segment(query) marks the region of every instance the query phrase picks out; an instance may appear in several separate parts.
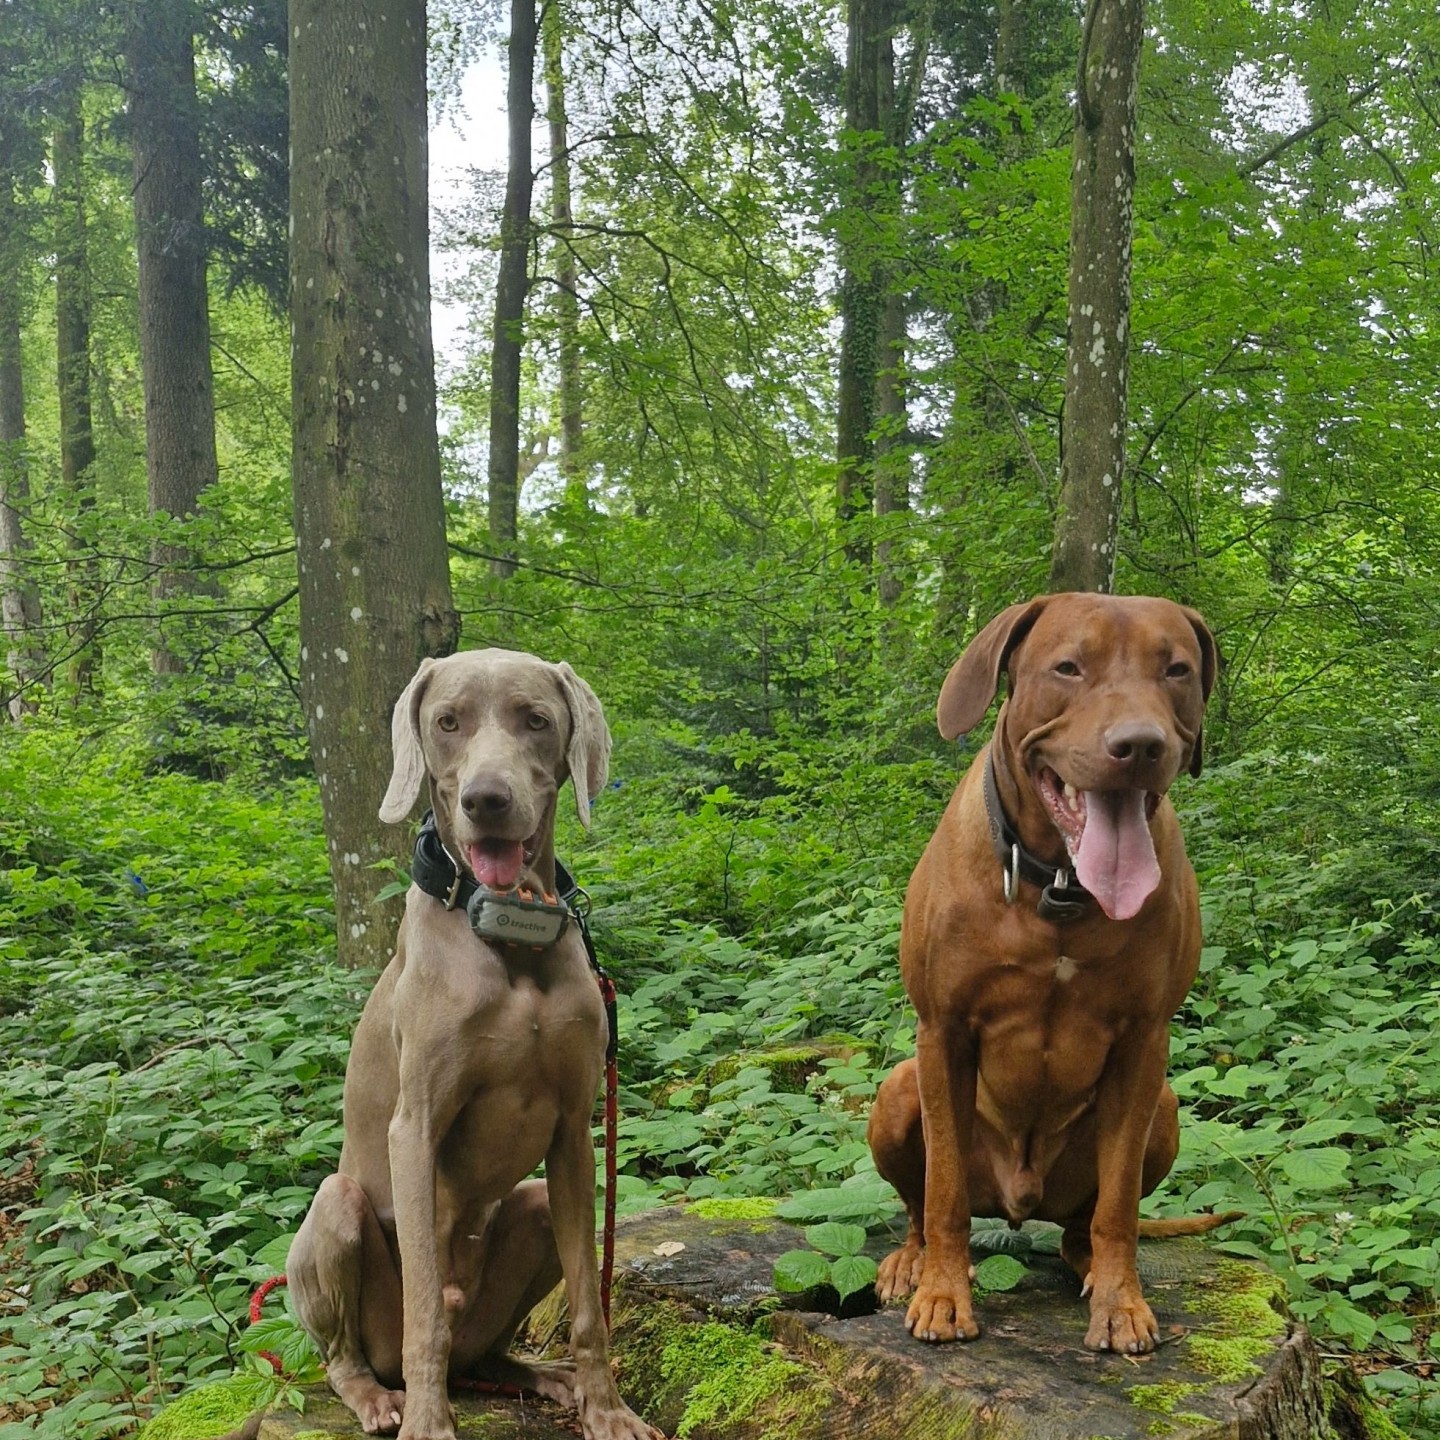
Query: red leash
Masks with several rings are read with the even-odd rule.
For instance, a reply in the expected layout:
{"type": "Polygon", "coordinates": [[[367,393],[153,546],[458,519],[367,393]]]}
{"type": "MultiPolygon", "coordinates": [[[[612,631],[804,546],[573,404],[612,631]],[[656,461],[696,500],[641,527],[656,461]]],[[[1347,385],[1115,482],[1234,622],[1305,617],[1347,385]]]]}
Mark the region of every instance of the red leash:
{"type": "MultiPolygon", "coordinates": [[[[610,1323],[610,1304],[613,1273],[617,1188],[618,1090],[616,990],[612,979],[596,961],[588,930],[582,921],[582,932],[606,1009],[610,1035],[606,1053],[604,1115],[604,1164],[605,1182],[600,1283],[600,1300],[607,1331],[610,1323]]],[[[267,1278],[255,1291],[250,1299],[249,1318],[251,1325],[259,1322],[264,1302],[273,1290],[287,1284],[287,1277],[283,1274],[267,1278]]],[[[460,1380],[455,1383],[461,1388],[518,1397],[522,1393],[517,1387],[479,1380],[460,1380]]],[[[259,1355],[270,1363],[277,1374],[284,1372],[281,1360],[273,1351],[258,1351],[259,1355]]]]}

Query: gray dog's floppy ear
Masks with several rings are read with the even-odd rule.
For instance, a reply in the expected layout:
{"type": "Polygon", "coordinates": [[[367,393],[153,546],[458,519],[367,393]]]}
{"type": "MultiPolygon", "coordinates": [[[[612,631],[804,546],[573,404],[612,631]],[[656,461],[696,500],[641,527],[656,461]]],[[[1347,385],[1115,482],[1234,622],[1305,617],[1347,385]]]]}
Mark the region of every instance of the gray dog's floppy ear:
{"type": "Polygon", "coordinates": [[[428,675],[436,662],[426,657],[394,705],[392,716],[392,775],[379,811],[379,819],[384,823],[399,823],[406,818],[418,797],[425,772],[425,763],[419,735],[418,713],[428,675]]]}
{"type": "Polygon", "coordinates": [[[1000,676],[1014,650],[1033,626],[1047,603],[1046,597],[1010,606],[992,621],[975,637],[950,670],[942,686],[937,704],[937,724],[943,739],[952,740],[974,729],[983,718],[997,692],[1000,676]]]}
{"type": "Polygon", "coordinates": [[[611,739],[600,702],[592,688],[564,661],[555,666],[571,719],[571,734],[567,752],[567,763],[574,791],[577,814],[582,825],[589,827],[591,802],[606,785],[611,739]]]}
{"type": "MultiPolygon", "coordinates": [[[[1207,703],[1216,681],[1218,670],[1218,649],[1212,633],[1201,615],[1192,608],[1181,606],[1182,610],[1193,629],[1200,647],[1202,659],[1201,678],[1203,698],[1207,703]]],[[[1189,769],[1190,775],[1197,777],[1202,773],[1203,761],[1203,725],[1197,728],[1189,769]]]]}

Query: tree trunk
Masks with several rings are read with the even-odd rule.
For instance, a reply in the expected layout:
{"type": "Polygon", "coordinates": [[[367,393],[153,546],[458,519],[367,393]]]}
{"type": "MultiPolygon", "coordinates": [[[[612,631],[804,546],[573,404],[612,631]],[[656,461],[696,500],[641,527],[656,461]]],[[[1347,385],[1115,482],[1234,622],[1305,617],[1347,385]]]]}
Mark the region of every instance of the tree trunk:
{"type": "MultiPolygon", "coordinates": [[[[200,495],[218,479],[206,280],[206,246],[193,39],[188,9],[178,0],[150,4],[127,36],[131,139],[138,262],[138,302],[147,448],[150,515],[187,518],[197,511],[200,495]]],[[[189,547],[172,538],[152,545],[157,600],[194,591],[189,547]]],[[[178,673],[186,667],[161,625],[152,654],[152,667],[160,674],[178,673]]]]}
{"type": "Polygon", "coordinates": [[[549,136],[551,203],[556,279],[555,311],[558,342],[559,397],[560,414],[558,467],[568,504],[582,511],[590,506],[581,457],[583,398],[579,335],[578,268],[573,250],[573,219],[563,56],[563,22],[559,0],[549,0],[543,11],[542,25],[549,136]]]}
{"type": "Polygon", "coordinates": [[[838,368],[836,507],[846,556],[852,563],[869,569],[871,541],[859,522],[870,513],[873,489],[873,440],[877,376],[880,368],[883,287],[870,213],[882,182],[876,162],[864,153],[879,132],[882,52],[890,44],[881,32],[883,0],[849,0],[845,86],[845,125],[849,133],[866,137],[854,154],[848,194],[843,197],[839,250],[843,274],[840,289],[841,335],[838,368]]]}
{"type": "MultiPolygon", "coordinates": [[[[22,518],[29,504],[22,352],[22,320],[20,288],[12,274],[0,289],[0,614],[9,646],[8,660],[15,682],[7,701],[8,712],[15,722],[38,709],[37,687],[44,672],[44,655],[39,643],[41,612],[39,597],[27,564],[29,545],[24,534],[22,518]]],[[[0,241],[9,252],[16,228],[16,211],[10,175],[0,175],[0,241]]]]}
{"type": "Polygon", "coordinates": [[[533,81],[536,22],[535,0],[512,0],[507,103],[509,134],[508,176],[502,220],[492,353],[489,453],[489,528],[493,552],[492,573],[503,578],[514,573],[519,489],[519,412],[524,309],[527,289],[532,182],[531,128],[534,111],[533,81]]]}
{"type": "Polygon", "coordinates": [[[1113,587],[1125,455],[1136,104],[1143,25],[1143,0],[1089,0],[1082,33],[1073,146],[1068,332],[1059,499],[1052,556],[1051,589],[1109,592],[1113,587]]]}
{"type": "Polygon", "coordinates": [[[52,161],[54,180],[56,279],[56,336],[62,489],[72,529],[67,573],[70,620],[67,632],[72,705],[95,691],[100,658],[98,615],[100,584],[89,523],[96,502],[92,469],[95,456],[90,397],[90,297],[83,173],[84,125],[78,89],[67,94],[54,134],[52,161]]]}
{"type": "MultiPolygon", "coordinates": [[[[908,512],[911,507],[911,474],[908,403],[905,386],[909,309],[904,279],[893,262],[882,271],[883,298],[879,324],[875,408],[877,424],[874,445],[874,508],[880,523],[876,553],[876,591],[882,606],[894,606],[903,592],[905,577],[900,546],[885,521],[886,516],[908,512]]],[[[887,212],[892,223],[899,226],[904,202],[903,173],[915,101],[923,81],[933,23],[934,0],[922,0],[911,13],[909,67],[897,95],[893,34],[887,27],[879,42],[878,119],[887,142],[897,157],[897,170],[886,183],[887,212]]]]}
{"type": "Polygon", "coordinates": [[[340,8],[323,0],[291,0],[292,468],[299,568],[302,694],[320,789],[335,892],[339,959],[349,965],[382,965],[390,958],[398,906],[376,907],[372,898],[389,878],[371,867],[408,858],[411,838],[399,827],[382,827],[376,816],[391,767],[390,726],[393,704],[423,657],[452,651],[460,630],[450,591],[436,422],[428,260],[426,22],[424,3],[360,0],[340,8]]]}

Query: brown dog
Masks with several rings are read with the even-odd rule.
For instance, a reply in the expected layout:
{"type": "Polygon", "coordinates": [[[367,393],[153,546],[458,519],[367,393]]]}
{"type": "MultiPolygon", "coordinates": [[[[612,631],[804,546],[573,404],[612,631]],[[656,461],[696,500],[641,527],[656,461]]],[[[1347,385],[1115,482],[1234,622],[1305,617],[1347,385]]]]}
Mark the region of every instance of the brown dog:
{"type": "Polygon", "coordinates": [[[917,1339],[974,1339],[969,1244],[971,1216],[1051,1220],[1063,1226],[1062,1252],[1090,1295],[1089,1347],[1137,1353],[1153,1350],[1159,1333],[1135,1270],[1137,1234],[1197,1233],[1222,1222],[1220,1217],[1139,1224],[1138,1203],[1168,1172],[1178,1150],[1177,1100],[1167,1083],[1168,1025],[1196,975],[1201,942],[1197,886],[1166,791],[1181,769],[1200,772],[1202,715],[1216,675],[1216,644],[1198,613],[1162,599],[1063,593],[1012,606],[988,625],[953,666],[942,687],[937,710],[940,733],[951,740],[981,722],[1006,671],[1011,685],[994,734],[958,787],[909,884],[902,927],[901,962],[906,988],[918,1012],[917,1057],[900,1065],[880,1087],[868,1128],[877,1168],[899,1191],[911,1219],[906,1242],[880,1265],[881,1301],[915,1291],[905,1322],[917,1339]]]}

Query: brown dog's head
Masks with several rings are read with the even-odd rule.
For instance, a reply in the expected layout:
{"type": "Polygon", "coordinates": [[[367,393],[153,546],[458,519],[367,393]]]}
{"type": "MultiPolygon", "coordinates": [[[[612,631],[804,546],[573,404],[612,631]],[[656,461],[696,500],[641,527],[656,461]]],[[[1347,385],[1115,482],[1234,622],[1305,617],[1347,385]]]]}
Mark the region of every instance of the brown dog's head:
{"type": "Polygon", "coordinates": [[[1148,822],[1176,775],[1184,768],[1198,776],[1202,764],[1202,714],[1215,680],[1217,655],[1214,639],[1199,613],[1164,599],[1075,593],[1049,596],[1008,608],[979,634],[949,672],[940,694],[936,713],[941,734],[950,740],[979,724],[995,695],[1002,670],[1009,675],[1009,693],[995,732],[1017,784],[1029,783],[1043,810],[1062,837],[1079,879],[1111,918],[1129,919],[1161,880],[1148,822]]]}
{"type": "Polygon", "coordinates": [[[424,661],[394,706],[392,725],[393,772],[378,816],[386,823],[402,822],[411,810],[427,774],[440,837],[483,884],[509,890],[543,844],[547,850],[558,789],[568,775],[572,779],[579,819],[588,826],[591,801],[605,785],[611,741],[600,705],[592,689],[566,663],[552,664],[523,653],[492,649],[424,661]]]}

